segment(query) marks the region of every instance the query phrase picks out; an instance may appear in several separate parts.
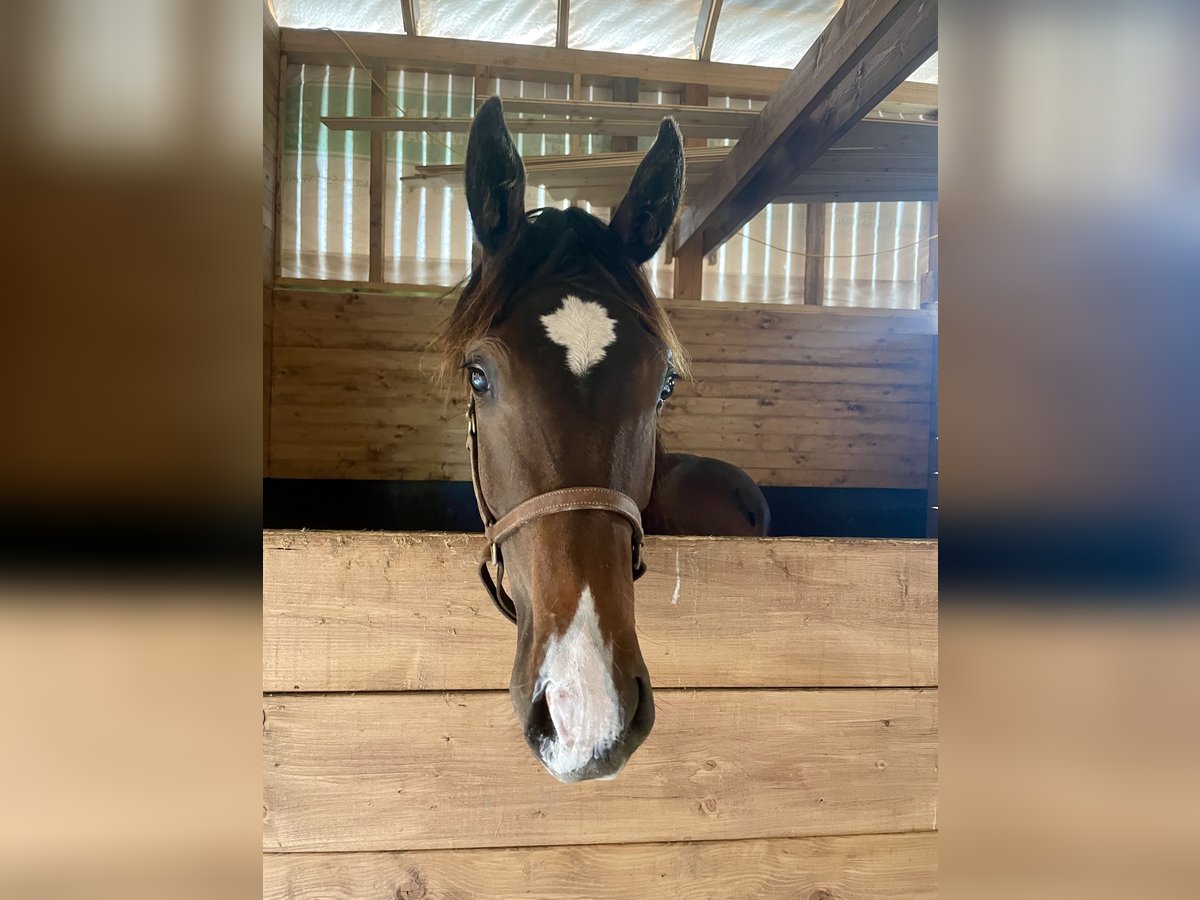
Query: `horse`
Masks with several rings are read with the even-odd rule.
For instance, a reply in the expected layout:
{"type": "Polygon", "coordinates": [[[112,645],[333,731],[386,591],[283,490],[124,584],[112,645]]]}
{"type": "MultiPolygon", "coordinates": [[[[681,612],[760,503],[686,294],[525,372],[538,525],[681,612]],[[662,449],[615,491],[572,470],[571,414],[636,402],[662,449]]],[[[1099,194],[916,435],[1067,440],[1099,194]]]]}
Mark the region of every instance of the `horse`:
{"type": "Polygon", "coordinates": [[[549,773],[564,782],[614,778],[649,733],[655,717],[652,687],[635,631],[633,582],[641,573],[643,523],[665,533],[765,535],[769,516],[762,494],[746,474],[721,461],[666,453],[658,436],[658,418],[688,364],[670,320],[641,272],[674,223],[683,188],[684,160],[681,136],[674,120],[666,117],[609,224],[578,208],[525,210],[525,167],[507,130],[499,97],[481,105],[469,133],[464,183],[473,228],[481,253],[440,337],[443,378],[462,378],[468,402],[468,439],[473,485],[488,539],[479,573],[498,607],[517,625],[517,646],[510,682],[511,701],[528,746],[549,773]]]}

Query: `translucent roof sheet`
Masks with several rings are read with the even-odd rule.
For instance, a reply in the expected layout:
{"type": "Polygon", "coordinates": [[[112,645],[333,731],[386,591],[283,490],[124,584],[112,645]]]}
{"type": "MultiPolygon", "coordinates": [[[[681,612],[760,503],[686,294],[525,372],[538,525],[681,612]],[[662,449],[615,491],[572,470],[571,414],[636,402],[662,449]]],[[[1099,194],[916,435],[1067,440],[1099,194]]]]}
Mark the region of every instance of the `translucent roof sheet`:
{"type": "MultiPolygon", "coordinates": [[[[557,22],[557,5],[555,0],[487,0],[486,4],[478,0],[420,0],[420,35],[546,46],[555,45],[557,22]]],[[[572,15],[576,4],[572,2],[572,15]]],[[[398,6],[397,0],[391,1],[398,6]]]]}
{"type": "Polygon", "coordinates": [[[725,0],[718,21],[712,56],[712,61],[794,68],[843,4],[841,0],[725,0]]]}
{"type": "Polygon", "coordinates": [[[354,0],[350,2],[338,2],[334,0],[275,0],[275,8],[279,24],[286,27],[309,28],[329,27],[341,30],[392,33],[403,33],[403,24],[399,3],[394,0],[354,0]]]}
{"type": "Polygon", "coordinates": [[[579,49],[607,51],[679,58],[695,58],[694,41],[701,0],[657,0],[653,2],[629,2],[625,0],[571,0],[568,46],[579,49]]]}
{"type": "Polygon", "coordinates": [[[909,76],[907,80],[934,84],[938,84],[938,54],[935,52],[928,60],[909,76]]]}
{"type": "MultiPolygon", "coordinates": [[[[693,59],[695,32],[702,0],[571,0],[568,44],[572,48],[693,59]]],[[[714,61],[791,68],[797,64],[842,5],[843,0],[723,0],[711,57],[714,61]]],[[[424,35],[546,46],[556,43],[557,0],[419,0],[419,31],[424,35]]],[[[274,0],[281,26],[309,28],[327,27],[354,31],[404,33],[399,0],[274,0]]],[[[909,80],[937,83],[939,77],[936,53],[909,80]]]]}

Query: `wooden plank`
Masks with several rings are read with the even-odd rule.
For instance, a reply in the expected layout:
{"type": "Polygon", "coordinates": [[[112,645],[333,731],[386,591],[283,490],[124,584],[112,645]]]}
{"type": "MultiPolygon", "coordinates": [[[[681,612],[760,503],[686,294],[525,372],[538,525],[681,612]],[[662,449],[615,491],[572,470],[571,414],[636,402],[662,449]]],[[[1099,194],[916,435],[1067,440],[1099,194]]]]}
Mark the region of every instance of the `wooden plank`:
{"type": "MultiPolygon", "coordinates": [[[[279,478],[299,478],[434,481],[469,481],[470,473],[466,464],[416,462],[402,465],[386,462],[338,457],[332,458],[293,457],[286,446],[276,445],[272,450],[272,476],[279,478]]],[[[810,468],[760,469],[743,466],[748,475],[758,484],[768,486],[788,486],[924,490],[927,476],[914,477],[903,473],[814,469],[810,468]]],[[[736,454],[730,452],[727,460],[737,465],[736,454]]]]}
{"type": "MultiPolygon", "coordinates": [[[[672,116],[681,127],[699,125],[734,127],[743,130],[750,127],[758,116],[753,110],[710,107],[704,102],[691,101],[681,96],[681,104],[654,104],[635,101],[602,101],[575,99],[504,98],[504,108],[507,115],[515,113],[523,114],[625,121],[643,121],[657,124],[663,117],[672,116]]],[[[687,85],[682,85],[681,94],[686,91],[687,85]]]]}
{"type": "MultiPolygon", "coordinates": [[[[613,77],[612,82],[612,101],[631,104],[637,104],[639,100],[639,79],[635,75],[625,77],[613,77]]],[[[617,153],[627,152],[634,153],[638,150],[636,137],[613,137],[611,142],[612,150],[617,153]]]]}
{"type": "Polygon", "coordinates": [[[930,390],[930,423],[928,443],[928,470],[926,535],[935,539],[938,535],[938,526],[940,510],[939,493],[939,426],[938,422],[939,400],[937,341],[935,337],[931,367],[930,390]]]}
{"type": "Polygon", "coordinates": [[[615,782],[585,782],[565,789],[534,761],[516,725],[507,692],[276,696],[264,699],[263,841],[265,850],[349,851],[531,846],[815,836],[933,830],[936,822],[937,748],[937,693],[919,689],[767,691],[723,690],[658,692],[655,730],[615,782]]]}
{"type": "Polygon", "coordinates": [[[824,302],[825,290],[826,219],[826,208],[824,203],[808,203],[806,209],[806,219],[803,300],[806,305],[822,306],[824,302]]]}
{"type": "Polygon", "coordinates": [[[937,0],[847,0],[749,129],[682,214],[676,230],[676,249],[697,241],[704,254],[714,250],[777,195],[877,104],[935,49],[937,40],[937,0]]]}
{"type": "MultiPolygon", "coordinates": [[[[565,135],[653,136],[658,133],[659,124],[653,121],[609,119],[561,119],[508,117],[506,124],[511,134],[561,134],[565,135]]],[[[416,132],[423,133],[468,133],[474,120],[470,118],[456,118],[377,116],[324,116],[320,121],[332,131],[360,131],[374,133],[416,132]]],[[[689,134],[702,137],[739,139],[745,131],[743,126],[726,124],[687,126],[689,134]]],[[[628,149],[628,141],[621,144],[628,149]]]]}
{"type": "MultiPolygon", "coordinates": [[[[662,687],[751,687],[924,686],[937,684],[937,544],[926,541],[650,537],[647,541],[647,573],[636,585],[639,633],[654,685],[662,687]]],[[[480,535],[428,533],[267,532],[263,536],[263,686],[267,691],[460,690],[506,688],[512,663],[512,626],[493,611],[473,566],[481,545],[480,535]]]]}
{"type": "MultiPolygon", "coordinates": [[[[842,469],[889,473],[914,479],[927,476],[928,441],[918,435],[893,438],[890,434],[871,436],[774,434],[761,438],[756,434],[725,434],[718,436],[701,427],[689,430],[664,433],[664,441],[674,449],[736,461],[738,465],[755,468],[842,469]]],[[[396,430],[365,425],[348,427],[312,426],[303,423],[288,422],[271,425],[276,445],[294,457],[307,453],[351,459],[360,458],[379,463],[393,461],[398,465],[420,462],[439,464],[446,462],[465,463],[462,434],[452,435],[437,427],[396,430]]]]}
{"type": "MultiPolygon", "coordinates": [[[[568,89],[568,99],[572,101],[581,101],[583,97],[582,86],[582,79],[579,73],[573,73],[571,79],[568,89]]],[[[574,155],[579,154],[582,148],[582,143],[579,135],[571,135],[568,139],[568,155],[574,155]]]]}
{"type": "Polygon", "coordinates": [[[698,301],[703,298],[703,271],[704,259],[697,248],[686,248],[682,251],[673,254],[674,270],[673,295],[678,298],[685,298],[698,301]]]}
{"type": "MultiPolygon", "coordinates": [[[[682,103],[693,107],[708,108],[709,98],[709,87],[705,84],[687,84],[682,87],[680,98],[682,103]]],[[[686,130],[684,141],[684,148],[706,147],[708,137],[722,137],[710,134],[698,127],[689,125],[686,130]]],[[[740,139],[746,128],[739,127],[737,133],[733,138],[740,139]]],[[[721,0],[714,0],[719,8],[721,0]]],[[[674,241],[667,241],[669,246],[674,241]]]]}
{"type": "MultiPolygon", "coordinates": [[[[719,93],[732,93],[740,96],[769,97],[788,75],[784,69],[629,54],[471,40],[345,31],[340,35],[365,60],[387,61],[400,67],[469,74],[475,65],[488,66],[497,76],[549,81],[548,75],[558,75],[560,81],[567,81],[571,73],[604,78],[634,76],[651,82],[654,89],[676,89],[682,83],[706,83],[719,93]]],[[[353,57],[334,33],[317,29],[281,28],[282,49],[297,62],[342,65],[353,64],[353,57]]]]}
{"type": "MultiPolygon", "coordinates": [[[[383,262],[383,235],[385,172],[385,148],[383,133],[372,132],[370,137],[369,198],[369,280],[382,282],[383,262]]],[[[371,92],[371,111],[373,116],[382,116],[386,110],[387,102],[383,89],[387,83],[387,68],[383,65],[374,65],[371,70],[372,83],[371,92]]],[[[412,15],[413,11],[410,7],[407,14],[412,15]]]]}
{"type": "Polygon", "coordinates": [[[696,59],[703,61],[710,61],[723,0],[701,0],[697,24],[693,43],[696,59]]]}
{"type": "Polygon", "coordinates": [[[921,308],[928,308],[938,302],[939,242],[937,238],[938,230],[938,205],[936,201],[930,204],[929,215],[928,233],[931,238],[928,245],[928,268],[921,278],[921,308]]]}
{"type": "Polygon", "coordinates": [[[724,900],[755,897],[786,897],[813,900],[848,897],[936,898],[938,886],[937,834],[932,831],[902,834],[655,844],[331,854],[270,853],[263,860],[264,900],[317,900],[336,896],[380,900],[426,897],[531,897],[558,898],[578,896],[583,884],[591,900],[678,900],[724,900]]]}
{"type": "Polygon", "coordinates": [[[557,7],[556,34],[555,46],[560,49],[567,48],[569,40],[570,0],[558,0],[557,7]]]}

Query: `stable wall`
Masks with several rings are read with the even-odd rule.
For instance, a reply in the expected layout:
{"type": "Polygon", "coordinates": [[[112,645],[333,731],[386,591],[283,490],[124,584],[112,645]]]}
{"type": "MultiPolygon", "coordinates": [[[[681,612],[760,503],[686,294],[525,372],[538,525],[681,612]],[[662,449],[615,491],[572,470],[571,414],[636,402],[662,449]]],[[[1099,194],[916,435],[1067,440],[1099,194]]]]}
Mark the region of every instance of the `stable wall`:
{"type": "MultiPolygon", "coordinates": [[[[667,448],[719,457],[740,466],[763,485],[926,489],[928,485],[935,312],[717,303],[667,302],[671,317],[692,359],[693,380],[680,383],[662,421],[667,448]]],[[[469,481],[461,395],[438,386],[433,379],[438,361],[431,345],[454,300],[426,287],[423,295],[279,287],[272,292],[270,374],[269,477],[469,481]]]]}
{"type": "Polygon", "coordinates": [[[655,729],[616,781],[561,785],[544,772],[526,748],[507,696],[514,628],[493,610],[473,571],[482,538],[460,534],[264,532],[264,895],[272,898],[509,896],[670,897],[931,897],[936,895],[937,759],[937,544],[929,541],[647,538],[648,573],[636,586],[640,640],[656,691],[655,729]]]}

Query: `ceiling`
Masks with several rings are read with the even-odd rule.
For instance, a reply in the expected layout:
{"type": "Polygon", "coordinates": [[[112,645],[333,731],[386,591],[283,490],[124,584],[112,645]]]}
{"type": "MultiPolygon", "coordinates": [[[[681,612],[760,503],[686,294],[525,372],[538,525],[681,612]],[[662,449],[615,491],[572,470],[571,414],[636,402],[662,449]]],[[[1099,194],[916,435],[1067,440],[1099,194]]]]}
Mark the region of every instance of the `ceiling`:
{"type": "MultiPolygon", "coordinates": [[[[694,39],[702,0],[657,0],[653,3],[624,0],[570,0],[568,47],[678,58],[695,58],[694,39]]],[[[724,0],[713,45],[712,61],[792,68],[802,57],[841,6],[843,0],[724,0]]],[[[485,5],[476,0],[418,0],[420,35],[546,46],[554,46],[556,36],[557,0],[491,0],[485,5]]],[[[400,0],[275,0],[274,6],[281,26],[404,34],[400,0]]],[[[939,78],[936,53],[908,79],[936,84],[939,78]]]]}

